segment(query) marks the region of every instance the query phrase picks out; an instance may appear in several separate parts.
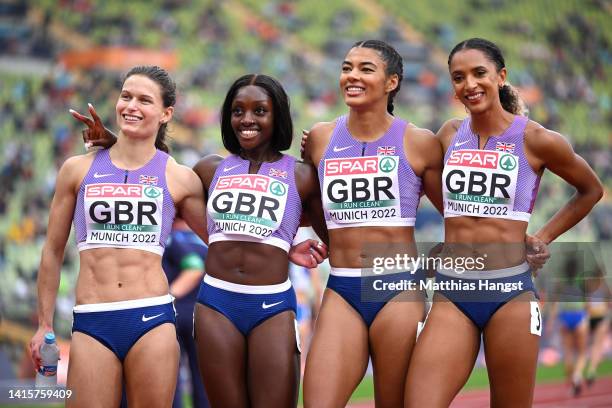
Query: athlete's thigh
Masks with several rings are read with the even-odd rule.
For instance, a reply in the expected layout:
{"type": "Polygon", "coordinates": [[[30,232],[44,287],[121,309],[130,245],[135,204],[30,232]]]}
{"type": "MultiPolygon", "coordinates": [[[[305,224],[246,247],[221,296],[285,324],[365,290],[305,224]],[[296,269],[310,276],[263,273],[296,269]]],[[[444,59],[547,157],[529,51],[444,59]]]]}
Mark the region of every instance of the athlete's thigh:
{"type": "Polygon", "coordinates": [[[75,408],[117,407],[120,403],[122,388],[122,364],[113,352],[95,339],[81,332],[73,332],[70,349],[67,386],[72,392],[71,397],[66,400],[66,407],[75,408]]]}
{"type": "Polygon", "coordinates": [[[576,340],[575,345],[576,343],[576,349],[578,353],[585,353],[587,350],[589,329],[588,326],[588,318],[585,318],[576,328],[575,332],[576,340]]]}
{"type": "Polygon", "coordinates": [[[288,310],[271,317],[252,330],[247,339],[248,347],[248,385],[251,408],[265,407],[278,407],[282,408],[296,406],[299,392],[300,358],[297,346],[295,316],[293,312],[288,310]]]}
{"type": "Polygon", "coordinates": [[[304,407],[309,408],[344,407],[365,373],[369,356],[367,328],[361,316],[342,298],[334,291],[326,289],[307,357],[304,378],[304,407]]]}
{"type": "Polygon", "coordinates": [[[246,358],[247,354],[246,339],[230,320],[222,314],[197,302],[195,309],[195,339],[200,371],[211,407],[229,407],[234,408],[248,407],[248,394],[246,380],[246,358]]]}
{"type": "Polygon", "coordinates": [[[453,399],[465,384],[473,368],[480,345],[480,332],[472,321],[450,301],[437,293],[424,328],[417,341],[412,354],[406,379],[404,399],[406,407],[448,407],[453,399]]]}
{"type": "Polygon", "coordinates": [[[369,331],[371,353],[373,368],[376,406],[380,408],[389,407],[398,407],[403,405],[404,385],[410,359],[416,338],[417,324],[424,320],[425,308],[424,302],[420,300],[408,300],[404,301],[391,301],[384,306],[373,321],[369,331]]]}
{"type": "Polygon", "coordinates": [[[491,392],[491,406],[496,407],[530,407],[532,402],[540,338],[541,328],[541,318],[538,305],[532,292],[525,292],[504,305],[495,313],[485,328],[483,335],[487,368],[489,376],[491,392]]]}
{"type": "Polygon", "coordinates": [[[171,406],[175,391],[178,373],[180,351],[177,339],[175,326],[171,323],[165,323],[156,327],[145,334],[132,346],[124,361],[124,372],[128,402],[130,408],[144,407],[149,408],[171,406]]]}

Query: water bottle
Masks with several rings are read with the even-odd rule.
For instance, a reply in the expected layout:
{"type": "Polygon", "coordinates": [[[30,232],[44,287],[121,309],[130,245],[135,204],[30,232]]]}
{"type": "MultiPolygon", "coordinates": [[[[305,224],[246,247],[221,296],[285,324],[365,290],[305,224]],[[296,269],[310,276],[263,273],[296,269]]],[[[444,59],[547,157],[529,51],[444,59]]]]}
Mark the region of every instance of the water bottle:
{"type": "Polygon", "coordinates": [[[57,368],[59,357],[59,349],[56,343],[56,339],[54,333],[49,332],[45,334],[45,341],[40,348],[40,352],[42,364],[37,373],[35,383],[36,387],[53,387],[57,386],[57,368]]]}

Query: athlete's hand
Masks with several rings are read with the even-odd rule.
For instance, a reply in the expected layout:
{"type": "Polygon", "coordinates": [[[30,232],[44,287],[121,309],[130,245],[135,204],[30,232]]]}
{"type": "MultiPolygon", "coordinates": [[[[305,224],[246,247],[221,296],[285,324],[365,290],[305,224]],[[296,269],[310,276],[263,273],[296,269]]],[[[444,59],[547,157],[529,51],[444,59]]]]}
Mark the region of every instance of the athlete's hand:
{"type": "Polygon", "coordinates": [[[319,241],[312,239],[308,239],[292,247],[289,252],[289,260],[295,264],[301,266],[308,268],[313,268],[322,262],[328,255],[328,250],[326,245],[319,241]]]}
{"type": "Polygon", "coordinates": [[[99,146],[107,148],[113,145],[116,141],[116,137],[108,130],[104,126],[101,120],[97,114],[93,106],[89,102],[88,106],[88,110],[92,117],[90,118],[72,109],[68,110],[74,118],[85,124],[88,128],[82,131],[83,141],[87,150],[93,146],[99,146]]]}
{"type": "Polygon", "coordinates": [[[302,130],[302,134],[300,150],[300,155],[302,159],[304,158],[304,154],[306,142],[310,134],[310,131],[303,129],[302,130]]]}
{"type": "Polygon", "coordinates": [[[538,269],[542,268],[547,261],[550,257],[550,252],[547,244],[539,238],[537,236],[527,235],[525,240],[527,253],[526,257],[527,262],[530,266],[534,274],[538,269]]]}
{"type": "Polygon", "coordinates": [[[29,345],[30,355],[36,369],[42,366],[42,362],[40,354],[40,347],[44,342],[44,338],[45,334],[49,332],[53,332],[52,328],[39,326],[38,330],[36,332],[32,338],[29,345]]]}

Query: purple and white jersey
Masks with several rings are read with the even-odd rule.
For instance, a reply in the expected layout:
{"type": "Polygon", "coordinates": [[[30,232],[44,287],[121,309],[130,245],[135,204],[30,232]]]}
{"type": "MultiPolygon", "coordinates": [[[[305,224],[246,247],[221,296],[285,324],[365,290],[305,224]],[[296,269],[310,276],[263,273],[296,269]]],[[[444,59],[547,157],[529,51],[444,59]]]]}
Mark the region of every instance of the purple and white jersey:
{"type": "Polygon", "coordinates": [[[249,174],[249,161],[234,155],[230,155],[220,162],[209,187],[207,209],[207,219],[210,244],[217,241],[244,241],[262,243],[275,246],[288,252],[299,227],[302,208],[301,201],[295,183],[295,168],[296,158],[284,154],[278,161],[262,163],[257,174],[249,174]]]}
{"type": "Polygon", "coordinates": [[[423,181],[414,172],[404,152],[404,136],[407,123],[399,118],[395,118],[386,133],[374,142],[365,142],[355,139],[350,133],[347,126],[347,115],[338,118],[329,144],[319,164],[318,172],[325,218],[328,229],[377,226],[414,226],[423,181]]]}
{"type": "Polygon", "coordinates": [[[167,187],[165,172],[169,155],[159,150],[149,162],[137,170],[126,170],[117,168],[111,161],[108,148],[97,152],[92,164],[80,187],[73,219],[76,239],[79,251],[96,248],[125,248],[138,249],[162,255],[175,215],[175,206],[167,187]]]}
{"type": "Polygon", "coordinates": [[[445,154],[443,176],[444,217],[470,216],[508,219],[528,222],[535,202],[541,177],[530,166],[524,153],[524,132],[528,121],[527,117],[517,115],[509,127],[500,136],[491,136],[483,149],[479,149],[479,138],[471,129],[471,121],[469,117],[463,121],[445,154]]]}

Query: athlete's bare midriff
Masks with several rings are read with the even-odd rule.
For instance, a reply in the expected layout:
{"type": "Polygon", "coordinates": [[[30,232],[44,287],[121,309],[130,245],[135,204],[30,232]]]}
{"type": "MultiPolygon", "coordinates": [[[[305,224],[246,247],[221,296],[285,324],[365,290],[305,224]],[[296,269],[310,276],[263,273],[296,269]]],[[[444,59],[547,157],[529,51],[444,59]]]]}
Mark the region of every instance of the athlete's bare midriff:
{"type": "Polygon", "coordinates": [[[445,218],[445,254],[449,256],[483,256],[486,270],[506,268],[518,265],[525,261],[525,239],[527,227],[527,222],[510,220],[479,217],[471,217],[462,216],[445,218]]]}
{"type": "Polygon", "coordinates": [[[161,256],[154,253],[135,249],[111,248],[97,248],[80,251],[80,269],[76,289],[76,305],[113,302],[146,298],[167,295],[169,289],[167,279],[161,266],[161,256]]]}
{"type": "Polygon", "coordinates": [[[271,285],[283,283],[288,279],[288,255],[284,250],[275,246],[261,243],[234,241],[219,241],[211,244],[206,261],[206,273],[215,278],[242,285],[271,285]]]}
{"type": "Polygon", "coordinates": [[[329,229],[330,249],[329,259],[331,267],[344,268],[368,268],[372,266],[372,257],[393,257],[397,254],[413,256],[418,255],[414,243],[414,227],[352,227],[352,228],[329,229]]]}

